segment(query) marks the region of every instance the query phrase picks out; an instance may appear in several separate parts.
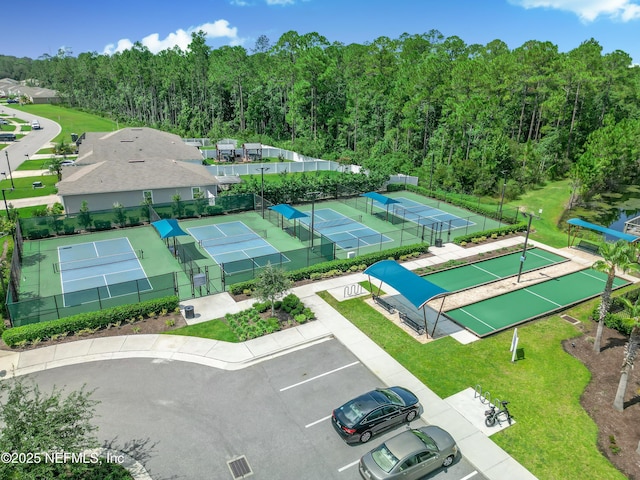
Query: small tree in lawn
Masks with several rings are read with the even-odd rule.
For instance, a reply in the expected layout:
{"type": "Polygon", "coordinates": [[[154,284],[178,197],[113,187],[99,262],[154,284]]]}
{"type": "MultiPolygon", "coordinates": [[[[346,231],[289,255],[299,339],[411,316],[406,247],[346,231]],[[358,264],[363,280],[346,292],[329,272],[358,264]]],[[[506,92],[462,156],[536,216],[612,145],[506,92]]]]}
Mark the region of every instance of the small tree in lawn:
{"type": "Polygon", "coordinates": [[[291,280],[283,269],[272,265],[269,261],[256,278],[255,290],[255,294],[258,299],[262,301],[271,303],[271,314],[275,316],[275,302],[284,295],[285,292],[291,288],[292,284],[291,280]]]}
{"type": "Polygon", "coordinates": [[[63,159],[56,157],[52,157],[49,162],[48,167],[48,172],[57,176],[58,181],[62,181],[62,171],[63,167],[62,165],[63,159]]]}
{"type": "Polygon", "coordinates": [[[92,223],[92,218],[89,209],[87,201],[82,201],[81,206],[79,210],[78,219],[77,218],[78,223],[83,229],[88,230],[92,223]]]}
{"type": "MultiPolygon", "coordinates": [[[[99,447],[94,431],[98,428],[90,423],[99,402],[91,398],[93,392],[85,390],[85,386],[64,396],[62,390],[56,388],[49,394],[42,393],[37,385],[28,383],[22,379],[11,379],[0,382],[0,424],[4,425],[0,432],[0,452],[27,452],[41,454],[59,452],[74,453],[78,454],[89,448],[99,447]]],[[[90,462],[55,462],[0,462],[0,478],[10,479],[27,478],[49,479],[60,478],[90,478],[85,475],[93,468],[90,462]]]]}
{"type": "Polygon", "coordinates": [[[185,207],[184,203],[181,198],[181,194],[177,193],[176,194],[172,196],[172,210],[175,218],[180,218],[184,216],[185,211],[185,207]]]}

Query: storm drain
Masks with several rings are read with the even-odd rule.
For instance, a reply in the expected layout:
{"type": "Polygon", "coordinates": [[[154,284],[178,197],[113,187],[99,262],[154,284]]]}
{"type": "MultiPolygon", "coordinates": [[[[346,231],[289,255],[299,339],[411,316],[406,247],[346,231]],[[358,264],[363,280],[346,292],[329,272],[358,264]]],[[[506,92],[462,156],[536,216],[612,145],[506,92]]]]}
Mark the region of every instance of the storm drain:
{"type": "Polygon", "coordinates": [[[234,479],[242,479],[253,474],[252,470],[247,461],[244,455],[232,460],[227,462],[234,479]]]}

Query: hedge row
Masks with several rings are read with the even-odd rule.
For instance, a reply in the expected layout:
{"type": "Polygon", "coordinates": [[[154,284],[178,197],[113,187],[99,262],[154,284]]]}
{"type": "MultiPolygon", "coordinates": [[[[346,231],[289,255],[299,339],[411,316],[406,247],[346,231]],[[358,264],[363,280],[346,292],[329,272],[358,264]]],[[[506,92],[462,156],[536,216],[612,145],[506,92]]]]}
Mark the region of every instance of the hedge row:
{"type": "MultiPolygon", "coordinates": [[[[293,281],[303,280],[312,278],[312,274],[321,274],[333,271],[347,272],[352,271],[353,268],[362,266],[367,267],[381,260],[395,259],[415,253],[424,253],[428,252],[429,244],[421,243],[386,250],[367,254],[351,259],[339,259],[317,264],[301,269],[288,272],[289,278],[293,281]]],[[[253,290],[255,285],[255,279],[250,281],[238,283],[230,286],[230,290],[233,295],[241,294],[247,290],[253,290]]]]}
{"type": "Polygon", "coordinates": [[[453,242],[457,244],[476,243],[487,239],[488,238],[498,238],[496,237],[526,231],[528,227],[528,223],[521,223],[513,225],[509,225],[502,227],[488,230],[481,232],[477,232],[461,236],[454,238],[453,242]]]}
{"type": "Polygon", "coordinates": [[[137,304],[125,305],[93,312],[84,313],[60,319],[37,323],[11,328],[3,332],[2,339],[9,346],[14,346],[23,342],[30,342],[49,339],[56,335],[72,334],[85,329],[98,329],[106,327],[110,324],[114,324],[141,317],[145,317],[163,312],[174,312],[180,303],[177,296],[169,296],[161,298],[145,301],[137,304]]]}

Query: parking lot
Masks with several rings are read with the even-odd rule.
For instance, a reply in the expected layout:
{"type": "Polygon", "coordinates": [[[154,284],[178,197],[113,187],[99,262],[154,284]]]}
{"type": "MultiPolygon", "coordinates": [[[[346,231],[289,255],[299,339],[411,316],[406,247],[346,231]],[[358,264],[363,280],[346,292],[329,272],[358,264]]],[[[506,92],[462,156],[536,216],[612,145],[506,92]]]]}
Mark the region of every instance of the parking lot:
{"type": "MultiPolygon", "coordinates": [[[[133,440],[140,445],[138,456],[154,478],[199,479],[233,479],[228,462],[243,456],[256,479],[300,478],[309,479],[358,479],[357,462],[362,455],[405,427],[374,438],[364,445],[347,446],[332,428],[330,417],[332,409],[361,393],[382,385],[379,380],[337,341],[331,340],[238,371],[230,372],[193,364],[163,360],[131,359],[89,363],[55,369],[31,375],[46,392],[53,385],[67,385],[67,389],[78,389],[85,381],[90,388],[96,388],[95,398],[101,400],[95,421],[100,426],[99,438],[120,449],[133,440]]],[[[427,477],[448,480],[483,480],[482,476],[460,456],[450,468],[427,477]]],[[[415,420],[411,426],[423,425],[422,420],[415,420]]]]}

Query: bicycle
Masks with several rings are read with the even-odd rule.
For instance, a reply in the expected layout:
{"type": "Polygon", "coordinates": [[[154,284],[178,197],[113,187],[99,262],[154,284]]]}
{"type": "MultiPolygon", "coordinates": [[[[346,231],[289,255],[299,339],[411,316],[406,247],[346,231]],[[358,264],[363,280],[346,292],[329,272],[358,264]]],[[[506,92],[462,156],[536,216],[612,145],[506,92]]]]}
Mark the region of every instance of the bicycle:
{"type": "Polygon", "coordinates": [[[500,416],[506,416],[506,420],[510,426],[513,418],[509,411],[507,407],[508,401],[499,401],[503,408],[497,409],[495,405],[491,405],[490,409],[485,412],[485,425],[488,427],[493,427],[496,423],[501,424],[500,416]]]}

